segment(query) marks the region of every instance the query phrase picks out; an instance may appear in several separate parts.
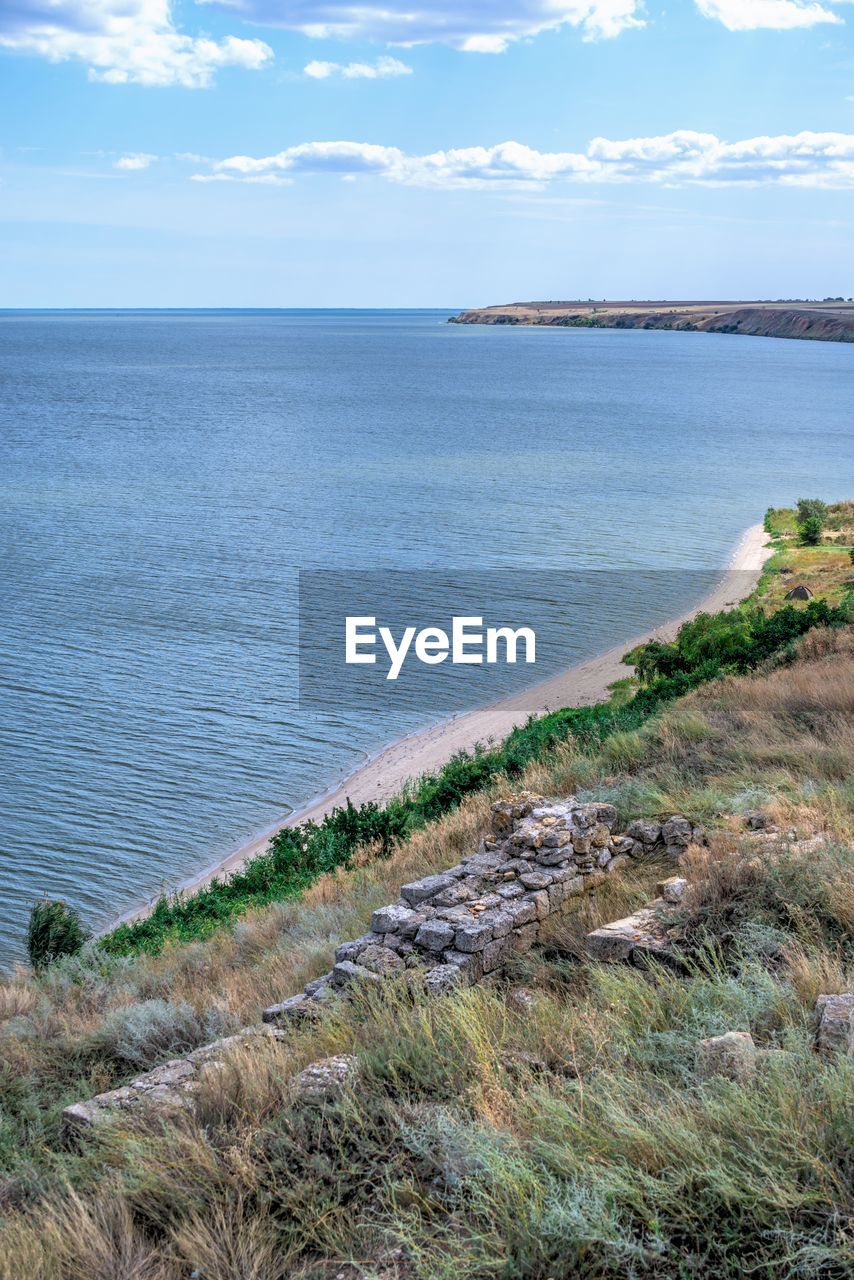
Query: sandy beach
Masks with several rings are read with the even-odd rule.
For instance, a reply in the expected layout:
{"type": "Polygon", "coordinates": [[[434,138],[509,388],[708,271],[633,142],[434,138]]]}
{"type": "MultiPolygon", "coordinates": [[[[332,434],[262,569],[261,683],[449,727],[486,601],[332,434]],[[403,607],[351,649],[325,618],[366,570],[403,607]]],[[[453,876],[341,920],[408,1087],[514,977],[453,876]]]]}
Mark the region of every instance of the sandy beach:
{"type": "MultiPolygon", "coordinates": [[[[634,645],[652,639],[671,640],[681,624],[701,611],[714,612],[736,604],[752,591],[771,552],[763,525],[754,525],[744,533],[717,587],[689,612],[642,635],[627,637],[604,653],[573,666],[562,673],[494,703],[465,712],[392,743],[323,794],[180,886],[182,892],[193,892],[217,876],[227,875],[264,850],[275,831],[312,819],[318,820],[350,799],[356,806],[371,800],[381,802],[398,792],[407,780],[438,770],[454,753],[504,738],[513,728],[530,718],[561,707],[589,705],[606,698],[610,684],[629,673],[621,658],[634,645]]],[[[148,904],[122,916],[117,923],[143,917],[154,903],[148,904]]]]}

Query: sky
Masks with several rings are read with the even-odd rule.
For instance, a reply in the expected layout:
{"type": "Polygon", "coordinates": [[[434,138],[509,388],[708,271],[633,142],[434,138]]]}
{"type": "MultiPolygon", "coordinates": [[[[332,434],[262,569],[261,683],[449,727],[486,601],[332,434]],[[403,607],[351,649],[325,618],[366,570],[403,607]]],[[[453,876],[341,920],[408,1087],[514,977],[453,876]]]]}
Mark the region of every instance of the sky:
{"type": "Polygon", "coordinates": [[[736,299],[854,295],[854,0],[316,0],[1,0],[0,19],[0,307],[464,307],[536,298],[736,299]]]}

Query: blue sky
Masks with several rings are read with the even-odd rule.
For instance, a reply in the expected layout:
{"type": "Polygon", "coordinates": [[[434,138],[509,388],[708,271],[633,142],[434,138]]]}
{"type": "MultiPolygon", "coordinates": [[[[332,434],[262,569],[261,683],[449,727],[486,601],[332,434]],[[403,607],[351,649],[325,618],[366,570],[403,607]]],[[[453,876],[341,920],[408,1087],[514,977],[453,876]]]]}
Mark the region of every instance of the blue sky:
{"type": "Polygon", "coordinates": [[[156,0],[4,0],[0,20],[0,306],[464,306],[538,297],[755,297],[854,295],[854,0],[436,0],[351,3],[347,0],[234,0],[228,3],[156,0]]]}

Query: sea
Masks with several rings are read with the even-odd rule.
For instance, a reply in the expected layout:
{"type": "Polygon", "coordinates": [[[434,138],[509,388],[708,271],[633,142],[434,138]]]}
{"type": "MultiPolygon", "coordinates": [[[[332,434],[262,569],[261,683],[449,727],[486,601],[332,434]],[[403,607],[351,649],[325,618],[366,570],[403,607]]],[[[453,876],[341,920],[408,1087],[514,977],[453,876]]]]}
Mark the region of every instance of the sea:
{"type": "Polygon", "coordinates": [[[842,344],[675,332],[456,326],[449,311],[4,311],[0,320],[0,966],[22,960],[29,907],[44,894],[72,901],[93,930],[186,880],[315,797],[390,741],[474,705],[488,702],[653,626],[696,602],[727,563],[741,534],[771,507],[805,496],[854,497],[854,348],[842,344]],[[433,669],[430,679],[356,681],[363,671],[341,661],[341,612],[352,607],[401,633],[410,621],[443,627],[459,611],[495,622],[536,623],[549,638],[540,663],[433,669]]]}

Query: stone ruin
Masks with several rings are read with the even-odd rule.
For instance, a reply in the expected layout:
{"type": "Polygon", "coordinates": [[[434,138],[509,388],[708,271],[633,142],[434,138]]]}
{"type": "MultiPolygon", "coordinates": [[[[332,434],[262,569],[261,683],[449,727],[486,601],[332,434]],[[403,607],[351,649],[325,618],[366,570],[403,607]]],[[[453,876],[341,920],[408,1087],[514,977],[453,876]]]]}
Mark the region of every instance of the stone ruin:
{"type": "MultiPolygon", "coordinates": [[[[685,817],[675,816],[663,823],[642,819],[631,823],[623,834],[616,833],[617,811],[611,803],[580,803],[575,797],[556,802],[524,793],[493,804],[490,832],[473,855],[443,872],[403,885],[398,901],[372,912],[371,931],[336,948],[334,967],[299,993],[263,1011],[263,1025],[251,1028],[154,1069],[125,1086],[66,1108],[63,1116],[70,1128],[86,1128],[111,1110],[132,1108],[145,1101],[187,1106],[202,1074],[235,1045],[261,1043],[266,1036],[280,1037],[291,1020],[318,1015],[325,1001],[344,998],[360,983],[380,983],[385,977],[407,973],[434,995],[478,981],[535,944],[545,921],[603,882],[631,860],[665,851],[677,861],[689,844],[705,841],[702,832],[685,817]]],[[[631,951],[663,953],[660,936],[649,920],[644,935],[636,930],[634,916],[619,924],[628,926],[632,945],[602,946],[602,958],[628,958],[631,951]]]]}
{"type": "Polygon", "coordinates": [[[420,969],[427,990],[438,993],[460,983],[474,983],[535,944],[543,922],[634,858],[665,850],[678,859],[689,844],[703,839],[702,833],[687,819],[676,815],[663,824],[643,819],[631,824],[625,834],[615,834],[617,811],[611,803],[579,803],[574,797],[557,803],[523,793],[492,805],[491,832],[474,855],[445,871],[402,886],[398,901],[373,912],[370,933],[336,948],[334,968],[308,984],[302,992],[264,1011],[264,1022],[274,1023],[311,1014],[322,1001],[335,997],[356,982],[380,982],[385,976],[420,969]]]}

